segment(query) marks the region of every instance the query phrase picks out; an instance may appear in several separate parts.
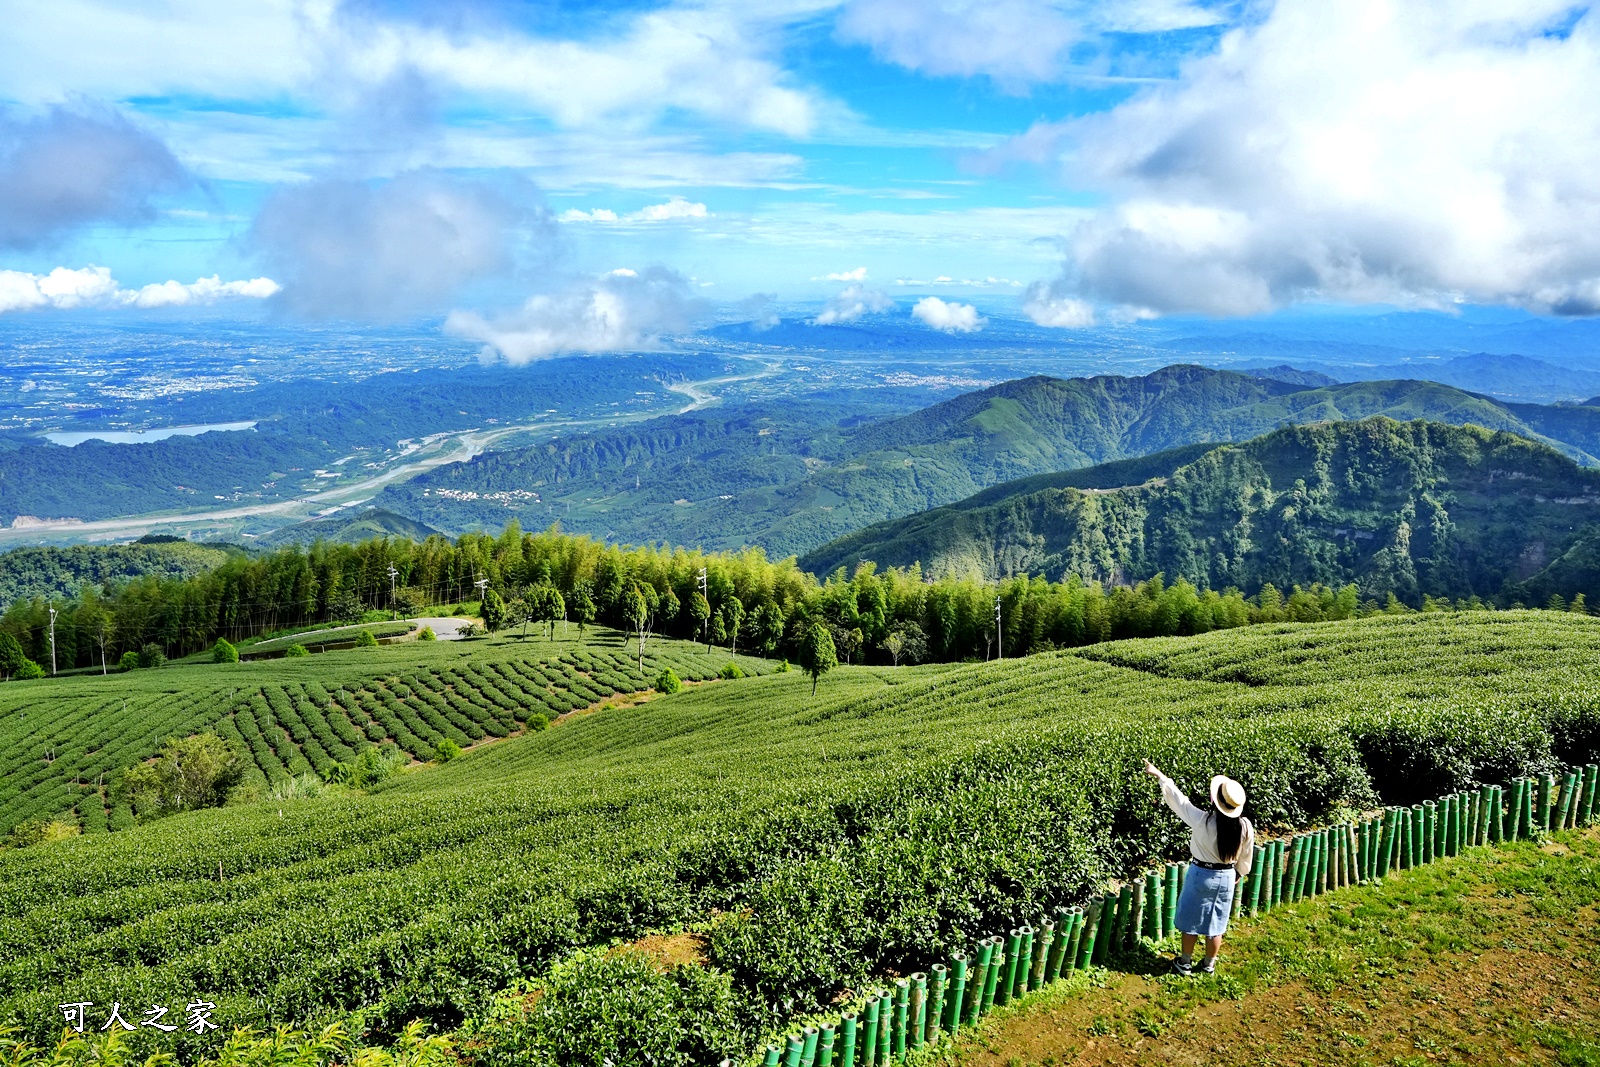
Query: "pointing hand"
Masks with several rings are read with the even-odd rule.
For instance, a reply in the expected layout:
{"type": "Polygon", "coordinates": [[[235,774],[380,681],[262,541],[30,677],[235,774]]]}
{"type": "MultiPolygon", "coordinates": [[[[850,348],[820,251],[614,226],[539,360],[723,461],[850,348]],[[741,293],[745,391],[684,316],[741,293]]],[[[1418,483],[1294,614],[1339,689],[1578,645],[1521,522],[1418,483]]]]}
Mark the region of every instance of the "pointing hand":
{"type": "Polygon", "coordinates": [[[1147,774],[1160,777],[1160,772],[1152,762],[1145,758],[1144,763],[1144,769],[1147,774]]]}

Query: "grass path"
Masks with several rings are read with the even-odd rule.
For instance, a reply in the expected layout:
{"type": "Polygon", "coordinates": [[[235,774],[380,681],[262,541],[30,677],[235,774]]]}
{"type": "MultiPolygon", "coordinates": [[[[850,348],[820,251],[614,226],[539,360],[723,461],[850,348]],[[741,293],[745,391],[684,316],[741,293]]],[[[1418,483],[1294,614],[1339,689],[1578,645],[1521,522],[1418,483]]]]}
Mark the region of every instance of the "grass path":
{"type": "Polygon", "coordinates": [[[1394,876],[1379,886],[1347,889],[1237,924],[1224,947],[1224,965],[1216,977],[1184,979],[1160,975],[1166,957],[1145,948],[1120,960],[1118,973],[1095,970],[998,1012],[943,1053],[957,1067],[1053,1067],[1149,1064],[1309,1065],[1558,1064],[1567,1067],[1600,1067],[1600,834],[1600,828],[1557,835],[1543,843],[1472,849],[1458,857],[1394,876]]]}

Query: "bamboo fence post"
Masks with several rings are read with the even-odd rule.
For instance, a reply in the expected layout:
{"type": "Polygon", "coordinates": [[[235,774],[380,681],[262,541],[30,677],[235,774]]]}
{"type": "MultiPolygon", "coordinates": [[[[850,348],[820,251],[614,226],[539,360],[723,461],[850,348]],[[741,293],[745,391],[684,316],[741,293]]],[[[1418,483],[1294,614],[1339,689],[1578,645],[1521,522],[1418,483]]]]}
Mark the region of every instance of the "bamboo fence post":
{"type": "Polygon", "coordinates": [[[957,953],[952,956],[950,990],[945,1011],[946,1017],[943,1026],[946,1031],[953,1035],[959,1031],[961,1021],[967,982],[969,961],[964,955],[957,953]]]}
{"type": "Polygon", "coordinates": [[[834,1056],[834,1047],[836,1035],[836,1029],[833,1023],[824,1022],[818,1026],[819,1035],[815,1060],[815,1067],[832,1067],[834,1056]]]}
{"type": "Polygon", "coordinates": [[[814,1067],[820,1031],[814,1026],[807,1026],[802,1030],[803,1042],[800,1063],[801,1067],[814,1067]]]}
{"type": "Polygon", "coordinates": [[[840,1028],[838,1062],[840,1067],[855,1067],[855,1060],[858,1020],[856,1013],[846,1013],[841,1017],[840,1028]]]}

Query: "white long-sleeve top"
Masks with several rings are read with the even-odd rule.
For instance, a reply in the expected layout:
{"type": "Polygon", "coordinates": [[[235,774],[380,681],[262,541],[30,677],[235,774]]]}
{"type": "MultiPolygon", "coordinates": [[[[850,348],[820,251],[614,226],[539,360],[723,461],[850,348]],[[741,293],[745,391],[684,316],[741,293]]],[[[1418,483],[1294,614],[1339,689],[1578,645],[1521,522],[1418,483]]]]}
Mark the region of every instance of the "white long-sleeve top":
{"type": "MultiPolygon", "coordinates": [[[[1196,859],[1210,863],[1226,862],[1217,850],[1216,835],[1206,813],[1191,803],[1172,780],[1163,774],[1158,774],[1163,800],[1192,831],[1190,843],[1191,854],[1196,859]]],[[[1241,838],[1239,851],[1233,866],[1240,878],[1247,876],[1252,869],[1254,856],[1254,834],[1252,825],[1247,818],[1241,818],[1241,838]]]]}

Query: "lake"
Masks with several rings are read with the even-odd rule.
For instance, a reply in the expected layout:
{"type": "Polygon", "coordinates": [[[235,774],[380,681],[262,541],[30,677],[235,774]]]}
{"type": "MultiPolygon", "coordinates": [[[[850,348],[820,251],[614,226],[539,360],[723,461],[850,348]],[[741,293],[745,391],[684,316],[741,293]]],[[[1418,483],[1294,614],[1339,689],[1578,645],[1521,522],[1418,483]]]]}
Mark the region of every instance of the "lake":
{"type": "Polygon", "coordinates": [[[43,434],[47,439],[56,444],[71,447],[89,440],[96,440],[112,443],[131,444],[148,443],[179,435],[194,436],[209,432],[249,430],[257,426],[257,420],[248,421],[177,426],[138,431],[104,431],[54,432],[43,434]]]}

